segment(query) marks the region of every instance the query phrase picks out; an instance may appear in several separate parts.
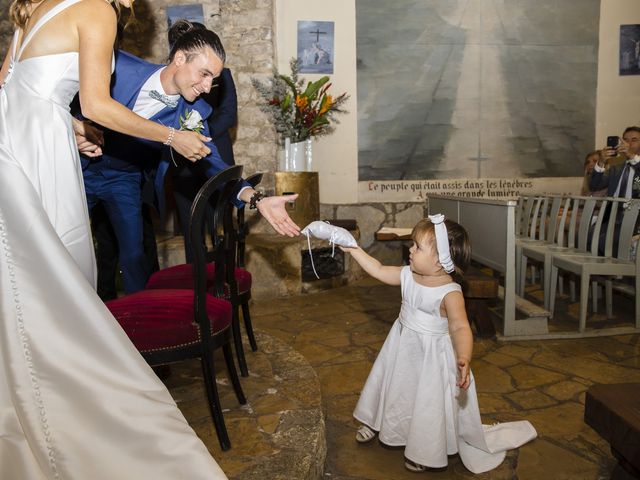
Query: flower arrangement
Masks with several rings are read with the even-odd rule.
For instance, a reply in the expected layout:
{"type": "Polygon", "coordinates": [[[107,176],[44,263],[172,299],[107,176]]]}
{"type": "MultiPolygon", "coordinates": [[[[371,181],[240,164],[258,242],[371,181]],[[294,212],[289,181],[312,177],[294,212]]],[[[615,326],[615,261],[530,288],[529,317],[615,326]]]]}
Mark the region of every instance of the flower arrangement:
{"type": "Polygon", "coordinates": [[[333,115],[348,112],[342,108],[349,97],[345,92],[335,98],[328,93],[330,86],[329,77],[325,76],[314,82],[306,82],[298,77],[300,61],[294,58],[290,62],[291,76],[282,75],[275,71],[271,82],[265,83],[253,78],[252,83],[266,103],[260,107],[263,112],[269,114],[280,137],[281,144],[288,137],[292,143],[304,141],[311,137],[317,137],[330,134],[336,129],[332,123],[340,123],[333,115]]]}

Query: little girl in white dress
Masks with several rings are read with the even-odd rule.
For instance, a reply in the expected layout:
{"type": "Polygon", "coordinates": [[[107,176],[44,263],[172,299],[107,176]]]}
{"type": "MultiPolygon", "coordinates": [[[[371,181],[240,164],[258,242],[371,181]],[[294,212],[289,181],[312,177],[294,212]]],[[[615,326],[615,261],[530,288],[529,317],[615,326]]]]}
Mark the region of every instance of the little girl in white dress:
{"type": "Polygon", "coordinates": [[[410,265],[404,267],[384,266],[359,248],[345,248],[368,273],[384,283],[401,286],[402,294],[401,310],[372,368],[354,412],[354,417],[363,424],[356,433],[356,440],[362,443],[372,441],[377,433],[381,442],[391,446],[405,446],[405,468],[416,472],[447,466],[447,455],[458,453],[465,466],[473,473],[485,472],[499,466],[509,449],[516,448],[536,437],[536,431],[528,421],[509,422],[488,426],[482,426],[476,394],[474,378],[470,370],[473,342],[472,334],[466,314],[461,286],[452,277],[462,274],[470,261],[471,246],[466,231],[457,223],[447,220],[441,215],[435,215],[419,222],[412,231],[413,245],[410,250],[410,265]]]}

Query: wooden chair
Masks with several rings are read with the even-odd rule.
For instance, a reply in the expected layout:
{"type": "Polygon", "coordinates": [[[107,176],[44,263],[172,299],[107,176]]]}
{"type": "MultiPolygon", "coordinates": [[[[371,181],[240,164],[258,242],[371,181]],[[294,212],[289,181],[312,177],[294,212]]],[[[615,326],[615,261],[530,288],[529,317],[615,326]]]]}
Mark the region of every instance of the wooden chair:
{"type": "MultiPolygon", "coordinates": [[[[257,351],[258,347],[255,338],[252,325],[249,306],[249,301],[251,297],[252,276],[246,269],[245,259],[246,245],[246,238],[249,232],[249,228],[245,220],[245,206],[237,209],[235,228],[234,228],[236,248],[236,262],[237,268],[241,271],[247,272],[244,276],[242,282],[238,282],[237,287],[237,294],[232,298],[232,302],[237,309],[238,303],[242,309],[242,315],[246,332],[252,351],[257,351]]],[[[254,188],[262,181],[263,173],[257,173],[246,178],[246,181],[254,188]]]]}
{"type": "MultiPolygon", "coordinates": [[[[222,245],[225,252],[225,264],[230,267],[223,270],[225,285],[225,295],[232,305],[232,329],[235,348],[241,375],[245,377],[249,375],[242,339],[239,316],[239,312],[241,307],[248,338],[253,351],[258,350],[252,326],[249,308],[249,301],[251,297],[252,276],[244,267],[244,253],[247,228],[244,218],[244,207],[236,209],[230,201],[219,207],[225,210],[226,221],[222,227],[222,231],[210,232],[210,236],[221,235],[223,239],[222,245]],[[238,210],[234,219],[234,210],[238,210]]],[[[150,278],[145,289],[178,289],[189,288],[193,283],[193,270],[189,264],[182,264],[156,271],[150,278]]],[[[208,289],[212,287],[214,277],[219,270],[215,261],[209,260],[206,273],[208,289]]],[[[246,180],[254,187],[259,184],[263,175],[259,173],[250,177],[246,180]]],[[[242,169],[241,166],[231,167],[242,169]]]]}
{"type": "MultiPolygon", "coordinates": [[[[559,227],[558,217],[563,201],[561,196],[540,197],[539,202],[538,214],[534,218],[532,222],[527,237],[516,238],[516,256],[520,270],[517,273],[518,286],[517,290],[520,296],[524,296],[525,290],[527,268],[529,258],[542,262],[542,260],[536,258],[532,255],[523,254],[523,250],[527,249],[527,253],[531,251],[528,247],[550,246],[556,243],[559,227]]],[[[544,275],[548,275],[543,266],[542,275],[542,282],[544,285],[544,275]]],[[[535,280],[532,275],[532,282],[535,280]]]]}
{"type": "MultiPolygon", "coordinates": [[[[543,263],[543,281],[544,307],[553,314],[553,310],[550,308],[551,288],[551,261],[554,254],[582,254],[588,252],[588,243],[592,217],[595,210],[599,210],[602,205],[602,198],[590,197],[567,197],[564,201],[556,232],[555,241],[549,244],[541,243],[533,243],[522,245],[520,267],[525,270],[528,258],[543,263]]],[[[574,290],[572,281],[572,299],[574,290]]]]}
{"type": "Polygon", "coordinates": [[[241,167],[231,167],[208,180],[197,195],[192,207],[190,223],[190,240],[194,254],[194,262],[192,266],[192,289],[163,289],[145,290],[111,301],[106,304],[139,351],[151,366],[163,365],[195,358],[200,359],[210,410],[222,450],[228,450],[231,445],[224,421],[216,384],[213,354],[215,349],[222,349],[231,382],[238,400],[243,405],[246,401],[235,367],[231,346],[232,304],[224,298],[224,268],[219,268],[213,276],[213,284],[209,287],[206,272],[206,258],[213,258],[219,267],[225,265],[226,255],[223,236],[217,234],[225,221],[229,222],[227,204],[240,178],[241,167]],[[202,239],[202,231],[206,207],[210,199],[214,200],[212,249],[208,253],[202,239]],[[216,296],[209,294],[207,290],[212,290],[216,296]]]}
{"type": "Polygon", "coordinates": [[[522,267],[520,262],[521,257],[518,253],[518,244],[524,241],[528,241],[536,238],[537,224],[537,218],[539,214],[543,196],[526,196],[524,197],[519,197],[516,209],[516,275],[516,293],[523,296],[524,292],[520,290],[520,282],[518,281],[522,267]]]}
{"type": "MultiPolygon", "coordinates": [[[[580,304],[579,331],[584,332],[586,328],[586,321],[589,290],[589,285],[595,275],[604,280],[606,285],[607,312],[611,312],[612,280],[618,277],[624,276],[635,277],[635,327],[640,329],[640,302],[638,298],[640,283],[640,255],[634,260],[630,258],[630,243],[636,227],[640,205],[640,200],[628,200],[617,198],[602,198],[602,203],[593,232],[590,253],[575,254],[569,255],[558,253],[552,254],[551,265],[551,276],[550,307],[552,311],[555,306],[555,287],[559,270],[571,272],[580,277],[580,304]],[[597,255],[599,236],[603,223],[607,203],[611,206],[606,229],[604,255],[597,255]],[[617,229],[616,220],[620,211],[622,219],[617,229]],[[617,236],[618,246],[617,252],[612,251],[617,236]]],[[[594,296],[596,282],[594,283],[594,296]]]]}

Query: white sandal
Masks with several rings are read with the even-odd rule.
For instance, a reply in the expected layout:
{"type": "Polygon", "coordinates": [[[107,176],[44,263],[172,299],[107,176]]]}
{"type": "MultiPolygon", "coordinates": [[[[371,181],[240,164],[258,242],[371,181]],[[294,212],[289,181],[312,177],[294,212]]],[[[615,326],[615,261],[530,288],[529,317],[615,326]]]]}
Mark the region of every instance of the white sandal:
{"type": "Polygon", "coordinates": [[[419,473],[425,472],[427,469],[427,467],[423,465],[418,464],[408,459],[405,459],[405,468],[410,471],[414,472],[419,473]]]}
{"type": "Polygon", "coordinates": [[[356,436],[356,441],[360,443],[367,443],[373,440],[376,436],[376,432],[374,431],[366,425],[362,425],[357,431],[356,436]]]}

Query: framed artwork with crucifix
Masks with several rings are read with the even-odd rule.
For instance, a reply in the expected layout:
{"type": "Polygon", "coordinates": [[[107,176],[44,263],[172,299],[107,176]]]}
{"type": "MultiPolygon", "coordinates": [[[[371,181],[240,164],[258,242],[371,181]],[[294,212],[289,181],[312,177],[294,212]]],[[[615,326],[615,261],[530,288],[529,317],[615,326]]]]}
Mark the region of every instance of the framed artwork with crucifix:
{"type": "Polygon", "coordinates": [[[330,74],[334,74],[334,22],[324,21],[298,21],[297,38],[297,55],[300,62],[300,73],[307,73],[330,74]]]}

